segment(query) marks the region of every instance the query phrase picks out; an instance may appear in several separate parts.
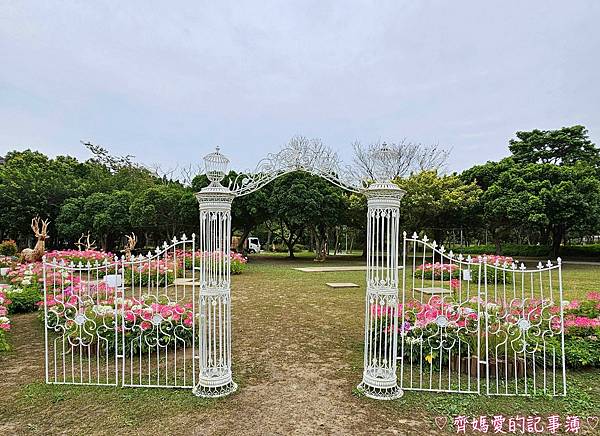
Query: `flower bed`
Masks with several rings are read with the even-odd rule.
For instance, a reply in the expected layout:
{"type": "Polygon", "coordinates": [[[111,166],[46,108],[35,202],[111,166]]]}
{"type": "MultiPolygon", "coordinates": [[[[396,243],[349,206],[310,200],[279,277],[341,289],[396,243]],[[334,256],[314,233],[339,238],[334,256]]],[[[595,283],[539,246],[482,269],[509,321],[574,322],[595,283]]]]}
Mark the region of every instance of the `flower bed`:
{"type": "Polygon", "coordinates": [[[96,262],[101,263],[105,261],[111,262],[114,258],[113,253],[95,250],[55,250],[45,254],[47,262],[51,262],[56,259],[57,262],[63,261],[68,264],[72,262],[76,265],[80,264],[85,265],[89,262],[92,266],[96,262]]]}
{"type": "MultiPolygon", "coordinates": [[[[416,267],[414,274],[416,279],[434,280],[447,281],[452,279],[461,280],[461,268],[467,268],[467,264],[461,263],[440,262],[430,263],[426,262],[416,267]]],[[[479,281],[479,264],[487,264],[482,269],[487,267],[487,283],[492,284],[496,281],[496,270],[493,266],[508,268],[513,264],[514,260],[510,257],[490,255],[478,256],[472,259],[471,278],[470,280],[476,283],[479,281]]],[[[505,283],[512,283],[512,279],[511,274],[504,275],[505,283]]],[[[498,280],[502,279],[501,275],[498,280]]],[[[503,273],[498,272],[499,275],[503,273]]]]}
{"type": "MultiPolygon", "coordinates": [[[[551,305],[549,301],[529,299],[522,301],[515,299],[504,305],[499,302],[486,302],[476,297],[462,304],[444,301],[435,295],[428,302],[408,301],[404,308],[404,318],[397,328],[405,343],[405,347],[423,347],[426,353],[405,353],[405,358],[414,361],[422,359],[429,365],[438,366],[447,364],[449,359],[464,358],[468,354],[476,356],[478,352],[485,353],[485,348],[477,344],[488,343],[488,356],[478,356],[491,358],[492,362],[514,360],[515,355],[526,353],[530,356],[536,353],[539,365],[551,365],[550,360],[543,361],[543,351],[554,350],[558,361],[562,358],[561,353],[560,316],[561,306],[551,305]],[[519,324],[525,318],[530,326],[525,332],[520,328],[519,324]],[[442,330],[438,323],[441,316],[445,325],[442,330]],[[460,342],[462,356],[457,356],[460,342]],[[439,350],[445,350],[440,359],[439,350]],[[487,318],[479,315],[487,312],[487,318]]],[[[565,360],[568,367],[600,367],[600,293],[590,293],[584,301],[563,302],[565,347],[565,360]]],[[[389,332],[393,324],[392,307],[373,304],[371,308],[373,319],[372,334],[376,343],[384,338],[382,332],[389,332]]],[[[402,306],[398,305],[398,317],[402,312],[402,306]]],[[[509,366],[519,368],[519,362],[509,366]]]]}
{"type": "Polygon", "coordinates": [[[10,346],[8,342],[7,333],[11,327],[10,319],[8,317],[8,306],[11,302],[7,297],[4,289],[0,288],[0,351],[6,351],[10,350],[10,346]]]}
{"type": "Polygon", "coordinates": [[[96,286],[70,286],[58,295],[48,297],[46,302],[48,309],[48,329],[66,337],[71,344],[80,344],[94,348],[98,347],[101,351],[118,349],[122,346],[120,341],[116,341],[115,334],[117,330],[125,332],[125,351],[129,353],[147,352],[157,346],[163,347],[169,345],[176,347],[190,345],[192,340],[192,326],[194,321],[191,303],[179,304],[167,301],[166,297],[145,296],[139,299],[131,298],[120,299],[113,296],[115,291],[101,284],[96,286]]]}
{"type": "Polygon", "coordinates": [[[231,268],[231,273],[236,275],[241,274],[245,269],[246,264],[248,259],[241,254],[236,252],[230,252],[231,262],[230,260],[231,268]]]}

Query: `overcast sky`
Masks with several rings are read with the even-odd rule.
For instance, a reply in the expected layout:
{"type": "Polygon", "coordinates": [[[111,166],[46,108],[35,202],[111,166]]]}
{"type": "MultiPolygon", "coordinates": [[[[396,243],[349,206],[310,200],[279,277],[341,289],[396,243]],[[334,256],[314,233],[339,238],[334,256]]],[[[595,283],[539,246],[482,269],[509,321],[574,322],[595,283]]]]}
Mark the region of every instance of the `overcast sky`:
{"type": "Polygon", "coordinates": [[[145,164],[160,163],[165,167],[201,162],[202,156],[219,144],[237,169],[251,168],[265,153],[276,151],[294,134],[320,138],[349,161],[352,141],[401,140],[439,144],[452,149],[449,168],[458,171],[480,162],[499,159],[508,154],[507,143],[516,130],[552,129],[575,124],[587,125],[593,140],[600,145],[600,1],[391,1],[198,2],[102,1],[69,2],[0,0],[0,154],[12,149],[34,148],[51,155],[66,154],[89,157],[78,141],[84,138],[105,146],[117,154],[132,154],[145,164]]]}

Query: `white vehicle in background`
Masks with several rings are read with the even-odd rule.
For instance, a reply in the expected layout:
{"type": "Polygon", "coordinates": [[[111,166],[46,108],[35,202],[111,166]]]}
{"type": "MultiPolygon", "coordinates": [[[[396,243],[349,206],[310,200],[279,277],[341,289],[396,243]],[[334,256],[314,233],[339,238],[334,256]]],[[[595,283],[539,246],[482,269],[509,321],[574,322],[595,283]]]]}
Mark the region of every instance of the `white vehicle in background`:
{"type": "Polygon", "coordinates": [[[248,237],[247,240],[247,249],[249,253],[260,253],[261,251],[261,246],[260,241],[258,237],[248,237]]]}
{"type": "MultiPolygon", "coordinates": [[[[258,237],[248,237],[244,244],[243,251],[247,253],[261,253],[261,245],[260,241],[258,237]]],[[[240,240],[240,236],[232,236],[231,249],[233,251],[237,251],[240,240]]]]}

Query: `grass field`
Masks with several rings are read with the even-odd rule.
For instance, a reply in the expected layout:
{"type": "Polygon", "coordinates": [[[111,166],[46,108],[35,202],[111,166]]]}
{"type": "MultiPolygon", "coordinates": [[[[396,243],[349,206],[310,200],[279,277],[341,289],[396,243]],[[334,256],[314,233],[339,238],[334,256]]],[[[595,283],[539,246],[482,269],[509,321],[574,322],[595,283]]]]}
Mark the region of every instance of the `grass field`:
{"type": "MultiPolygon", "coordinates": [[[[304,255],[292,261],[280,256],[253,256],[244,274],[233,278],[233,315],[234,377],[240,386],[239,391],[228,398],[217,400],[196,399],[189,391],[160,389],[52,386],[44,385],[43,329],[34,314],[14,316],[12,337],[14,351],[0,354],[0,434],[271,434],[451,434],[450,428],[439,430],[433,420],[438,416],[474,415],[539,416],[574,414],[585,417],[598,414],[600,409],[600,371],[568,371],[569,394],[564,398],[538,397],[490,397],[474,395],[405,392],[404,398],[389,402],[379,402],[356,395],[355,387],[361,381],[363,344],[364,272],[303,273],[292,269],[298,266],[314,266],[314,262],[304,255]],[[326,287],[325,282],[356,282],[361,288],[337,290],[326,287]]],[[[565,298],[579,298],[587,292],[600,290],[600,267],[587,265],[564,265],[565,298]]],[[[363,264],[361,259],[342,256],[328,260],[327,265],[363,264]]],[[[593,434],[583,423],[582,434],[593,434]]]]}

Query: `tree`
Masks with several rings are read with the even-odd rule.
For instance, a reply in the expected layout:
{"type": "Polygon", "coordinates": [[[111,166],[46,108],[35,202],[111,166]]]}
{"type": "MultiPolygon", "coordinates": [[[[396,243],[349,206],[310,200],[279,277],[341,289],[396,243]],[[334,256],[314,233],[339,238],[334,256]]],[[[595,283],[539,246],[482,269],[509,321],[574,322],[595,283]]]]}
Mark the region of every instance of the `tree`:
{"type": "Polygon", "coordinates": [[[539,163],[549,163],[557,165],[573,165],[581,161],[596,167],[600,166],[600,150],[589,140],[587,128],[579,125],[554,130],[544,130],[520,131],[516,132],[517,139],[510,139],[509,148],[516,163],[520,164],[539,163]]]}
{"type": "Polygon", "coordinates": [[[270,231],[281,239],[288,248],[289,257],[293,258],[295,245],[307,229],[313,229],[318,232],[322,242],[327,229],[334,221],[342,219],[341,215],[345,208],[345,201],[341,189],[333,186],[318,176],[303,172],[292,172],[278,178],[269,185],[269,193],[267,202],[268,212],[268,217],[266,224],[270,231]]]}
{"type": "Polygon", "coordinates": [[[466,183],[456,174],[441,176],[434,170],[413,174],[405,179],[396,179],[395,183],[406,191],[401,210],[401,218],[403,226],[409,231],[427,228],[432,229],[436,240],[441,243],[444,236],[444,230],[453,228],[466,227],[477,223],[478,219],[477,209],[482,191],[474,182],[466,183]]]}
{"type": "Polygon", "coordinates": [[[600,181],[596,178],[592,169],[587,163],[581,162],[571,166],[562,166],[551,164],[540,164],[514,165],[507,170],[503,171],[482,197],[486,220],[492,223],[495,230],[497,250],[499,250],[501,237],[515,227],[527,226],[530,232],[534,229],[551,237],[553,255],[558,257],[560,246],[570,229],[578,226],[597,228],[600,224],[600,181]]]}
{"type": "Polygon", "coordinates": [[[326,244],[329,239],[330,231],[338,226],[344,223],[348,220],[348,211],[349,199],[342,189],[317,176],[309,176],[309,188],[315,197],[315,201],[320,203],[316,209],[310,208],[306,208],[303,212],[309,221],[309,225],[315,236],[316,248],[316,260],[324,260],[327,255],[327,246],[326,244]]]}
{"type": "Polygon", "coordinates": [[[193,232],[197,226],[198,214],[198,206],[191,190],[176,183],[171,183],[167,185],[159,185],[148,188],[133,200],[129,209],[132,226],[145,235],[147,245],[151,234],[156,241],[161,237],[169,239],[183,232],[193,232]]]}
{"type": "Polygon", "coordinates": [[[56,234],[53,228],[62,203],[69,197],[79,195],[83,191],[78,173],[81,169],[81,165],[74,158],[61,156],[51,159],[41,153],[27,150],[20,152],[16,151],[6,154],[4,165],[0,165],[0,208],[2,212],[0,216],[0,228],[5,235],[9,235],[15,239],[28,240],[31,234],[30,227],[31,218],[37,215],[47,218],[52,222],[49,231],[52,238],[56,241],[56,234]]]}
{"type": "Polygon", "coordinates": [[[70,242],[75,241],[83,233],[89,231],[99,242],[103,250],[108,251],[112,249],[117,238],[131,230],[129,208],[134,196],[128,191],[116,191],[109,194],[98,192],[94,193],[87,197],[77,197],[66,200],[62,206],[57,219],[57,229],[60,236],[70,242]]]}
{"type": "MultiPolygon", "coordinates": [[[[268,212],[267,203],[270,188],[266,186],[256,191],[251,193],[234,199],[232,203],[232,230],[241,232],[241,236],[236,248],[238,252],[242,252],[246,240],[251,233],[260,225],[266,221],[268,212]]],[[[209,185],[209,181],[205,174],[195,176],[191,184],[194,192],[198,192],[203,188],[209,185]]],[[[237,178],[239,174],[231,170],[225,177],[222,183],[226,187],[237,178]]]]}

